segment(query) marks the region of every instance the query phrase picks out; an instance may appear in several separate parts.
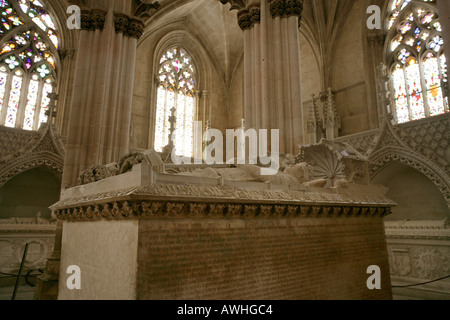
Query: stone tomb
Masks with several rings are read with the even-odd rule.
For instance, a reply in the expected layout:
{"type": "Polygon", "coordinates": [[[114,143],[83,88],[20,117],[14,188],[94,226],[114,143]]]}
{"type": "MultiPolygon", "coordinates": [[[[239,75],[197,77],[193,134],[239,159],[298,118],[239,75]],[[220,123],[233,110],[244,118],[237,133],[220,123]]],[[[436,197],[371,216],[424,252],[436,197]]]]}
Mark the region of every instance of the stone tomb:
{"type": "Polygon", "coordinates": [[[127,160],[83,173],[86,184],[62,191],[61,201],[51,208],[57,217],[63,220],[63,228],[59,286],[59,299],[205,299],[209,300],[312,299],[392,299],[387,251],[383,219],[395,204],[385,197],[386,188],[367,184],[366,161],[347,146],[324,143],[320,145],[304,148],[301,155],[291,163],[284,163],[285,173],[270,177],[258,176],[255,166],[216,166],[212,167],[192,166],[164,166],[155,152],[128,155],[127,160]],[[367,285],[369,267],[374,265],[380,268],[381,289],[370,290],[367,285]],[[68,289],[68,267],[74,265],[80,268],[81,289],[68,289]],[[315,161],[315,156],[329,161],[315,161]],[[128,169],[123,171],[125,162],[128,169]]]}

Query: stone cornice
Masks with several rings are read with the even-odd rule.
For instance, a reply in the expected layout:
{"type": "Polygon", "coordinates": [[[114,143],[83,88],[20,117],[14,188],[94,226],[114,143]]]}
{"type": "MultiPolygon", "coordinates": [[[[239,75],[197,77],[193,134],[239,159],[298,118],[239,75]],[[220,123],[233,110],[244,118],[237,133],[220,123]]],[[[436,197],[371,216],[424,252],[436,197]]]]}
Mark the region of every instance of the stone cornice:
{"type": "Polygon", "coordinates": [[[148,217],[173,218],[207,217],[212,218],[244,218],[333,217],[366,216],[371,217],[382,217],[391,213],[391,209],[395,204],[383,196],[375,194],[366,194],[322,193],[294,191],[241,189],[229,186],[173,185],[152,185],[148,186],[63,200],[50,207],[59,219],[75,221],[89,221],[105,219],[116,219],[148,217]]]}

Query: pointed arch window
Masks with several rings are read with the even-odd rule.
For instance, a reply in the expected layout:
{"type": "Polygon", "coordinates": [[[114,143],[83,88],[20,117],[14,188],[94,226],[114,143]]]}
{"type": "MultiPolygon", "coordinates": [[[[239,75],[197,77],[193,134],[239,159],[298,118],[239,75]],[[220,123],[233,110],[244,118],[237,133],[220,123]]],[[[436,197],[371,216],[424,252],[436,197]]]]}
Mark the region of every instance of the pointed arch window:
{"type": "Polygon", "coordinates": [[[386,47],[386,54],[388,62],[391,67],[395,109],[395,117],[398,123],[403,123],[449,112],[447,63],[443,48],[442,28],[440,23],[435,0],[394,0],[390,2],[387,24],[388,33],[386,47]]]}
{"type": "Polygon", "coordinates": [[[47,120],[46,112],[50,101],[47,96],[55,90],[59,60],[59,39],[54,21],[46,9],[43,1],[35,0],[0,0],[0,117],[0,125],[28,130],[37,130],[41,124],[47,120]]]}
{"type": "Polygon", "coordinates": [[[164,147],[168,144],[170,125],[169,118],[171,114],[171,109],[175,108],[176,121],[175,142],[176,153],[180,156],[193,157],[193,126],[195,110],[195,96],[194,94],[196,85],[195,76],[195,70],[192,59],[186,51],[178,46],[165,52],[159,60],[159,66],[157,98],[155,138],[154,145],[156,151],[161,152],[164,147]]]}

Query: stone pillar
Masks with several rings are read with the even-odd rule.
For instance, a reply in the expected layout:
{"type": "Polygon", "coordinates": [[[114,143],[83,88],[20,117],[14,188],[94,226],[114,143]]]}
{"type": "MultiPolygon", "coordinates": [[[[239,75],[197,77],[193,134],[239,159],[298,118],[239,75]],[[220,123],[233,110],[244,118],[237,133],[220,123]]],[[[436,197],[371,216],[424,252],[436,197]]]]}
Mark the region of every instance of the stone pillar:
{"type": "Polygon", "coordinates": [[[118,160],[120,156],[128,152],[130,122],[137,39],[142,35],[144,23],[131,15],[132,5],[130,1],[124,0],[102,1],[90,2],[91,7],[82,10],[82,28],[79,41],[78,56],[75,72],[75,83],[69,123],[67,147],[63,180],[63,189],[75,185],[80,172],[95,164],[100,163],[106,164],[118,160]]]}
{"type": "Polygon", "coordinates": [[[385,39],[385,37],[380,30],[372,30],[367,33],[367,50],[369,55],[367,61],[367,69],[366,80],[369,85],[368,89],[371,93],[372,98],[368,102],[368,106],[367,110],[368,114],[370,128],[374,129],[379,127],[380,121],[388,111],[386,106],[380,96],[384,94],[381,82],[385,74],[380,72],[379,66],[383,61],[383,50],[385,39]]]}
{"type": "Polygon", "coordinates": [[[448,0],[438,0],[437,3],[440,20],[442,27],[442,33],[444,41],[445,53],[446,53],[447,61],[450,61],[450,4],[448,0]]]}
{"type": "Polygon", "coordinates": [[[280,129],[280,153],[285,154],[297,154],[299,145],[304,143],[302,102],[301,91],[300,50],[299,37],[299,22],[303,7],[303,0],[251,0],[245,7],[237,1],[221,0],[222,4],[228,3],[232,5],[231,9],[239,9],[238,16],[238,23],[244,33],[244,114],[247,128],[260,129],[280,129]]]}

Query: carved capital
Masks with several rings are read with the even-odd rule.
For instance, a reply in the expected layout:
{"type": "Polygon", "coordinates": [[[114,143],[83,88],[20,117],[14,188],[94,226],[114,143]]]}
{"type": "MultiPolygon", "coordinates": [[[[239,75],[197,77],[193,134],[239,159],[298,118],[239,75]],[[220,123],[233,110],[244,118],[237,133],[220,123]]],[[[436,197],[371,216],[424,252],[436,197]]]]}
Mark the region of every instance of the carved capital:
{"type": "Polygon", "coordinates": [[[91,30],[92,26],[92,23],[91,14],[90,10],[85,10],[85,9],[81,11],[81,30],[91,30]]]}
{"type": "Polygon", "coordinates": [[[244,31],[251,28],[253,24],[252,21],[252,17],[248,9],[243,9],[239,11],[238,16],[238,23],[240,28],[244,31]]]}
{"type": "Polygon", "coordinates": [[[384,44],[385,36],[378,31],[373,31],[367,34],[367,40],[371,46],[373,46],[377,44],[382,45],[384,44]]]}
{"type": "Polygon", "coordinates": [[[98,9],[95,9],[91,11],[91,16],[92,26],[94,30],[100,29],[101,31],[103,28],[105,23],[106,17],[106,12],[98,9]]]}
{"type": "Polygon", "coordinates": [[[286,7],[285,5],[286,14],[288,17],[291,16],[296,16],[301,17],[303,9],[303,0],[286,0],[286,7]]]}
{"type": "Polygon", "coordinates": [[[131,37],[138,39],[143,36],[144,30],[144,24],[142,20],[134,18],[131,18],[129,22],[129,25],[127,35],[129,35],[131,37]]]}
{"type": "Polygon", "coordinates": [[[270,10],[273,18],[280,16],[280,17],[284,15],[285,11],[285,0],[269,0],[270,4],[270,10]]]}
{"type": "Polygon", "coordinates": [[[98,9],[91,10],[83,9],[81,12],[81,28],[82,30],[91,31],[99,29],[102,30],[104,26],[106,18],[106,12],[102,10],[98,9]]]}
{"type": "Polygon", "coordinates": [[[256,23],[260,23],[261,19],[261,10],[259,6],[259,5],[255,4],[257,5],[253,5],[248,8],[250,16],[251,16],[251,21],[253,26],[256,23]]]}
{"type": "Polygon", "coordinates": [[[303,10],[303,0],[269,0],[270,4],[270,10],[273,18],[287,16],[287,17],[294,16],[298,16],[300,20],[303,10]]]}
{"type": "Polygon", "coordinates": [[[128,16],[124,14],[118,13],[116,13],[114,19],[115,29],[117,33],[126,33],[129,27],[130,20],[128,16]]]}

